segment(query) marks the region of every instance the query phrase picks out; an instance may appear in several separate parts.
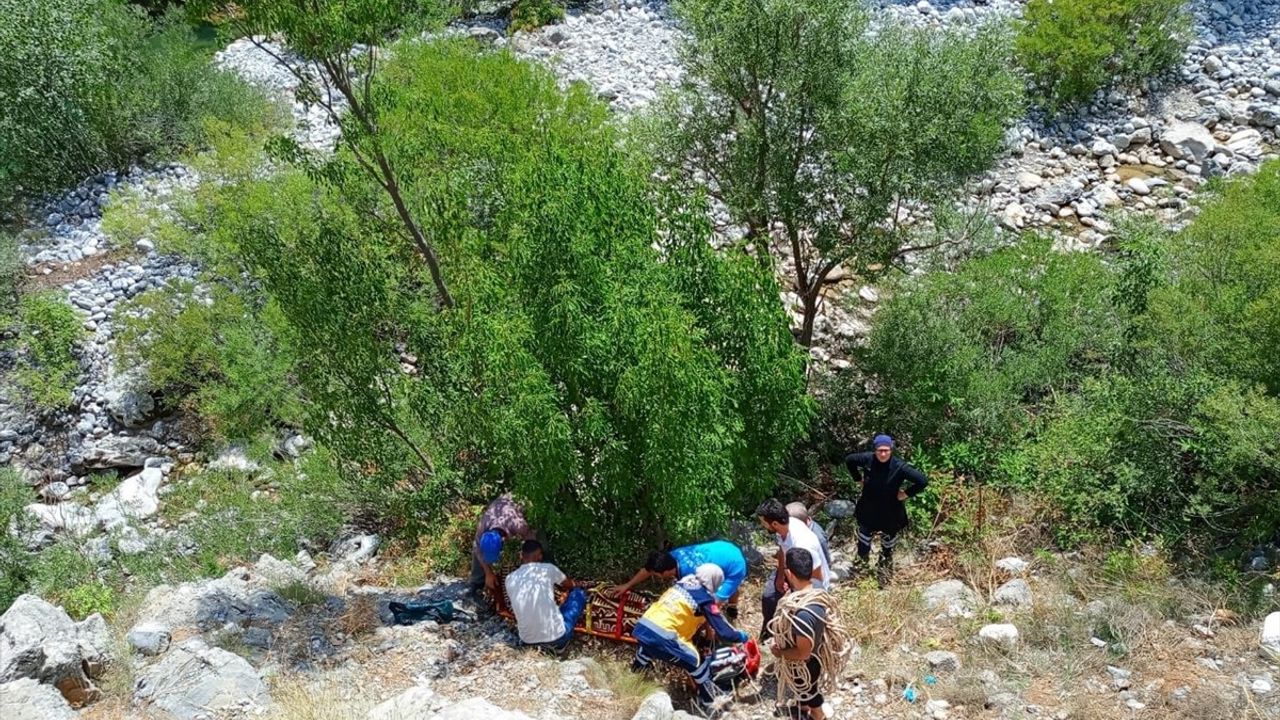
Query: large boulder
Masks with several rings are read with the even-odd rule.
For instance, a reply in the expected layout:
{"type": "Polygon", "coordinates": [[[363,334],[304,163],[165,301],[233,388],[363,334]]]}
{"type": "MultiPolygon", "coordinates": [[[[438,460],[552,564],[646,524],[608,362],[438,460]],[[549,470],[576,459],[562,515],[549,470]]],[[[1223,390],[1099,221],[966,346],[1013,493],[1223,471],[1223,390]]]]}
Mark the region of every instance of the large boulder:
{"type": "Polygon", "coordinates": [[[163,472],[158,468],[146,468],[139,473],[127,478],[118,486],[98,501],[94,513],[99,523],[107,530],[117,529],[129,524],[130,520],[146,519],[154,515],[159,509],[159,499],[158,492],[163,479],[163,472]]]}
{"type": "Polygon", "coordinates": [[[68,704],[65,698],[54,688],[29,678],[23,678],[10,683],[0,684],[0,718],[7,720],[75,720],[79,716],[68,704]]]}
{"type": "Polygon", "coordinates": [[[143,436],[109,435],[78,450],[71,458],[71,468],[78,474],[85,474],[94,470],[143,468],[148,457],[156,456],[160,452],[161,446],[155,439],[143,436]]]}
{"type": "Polygon", "coordinates": [[[56,504],[33,503],[26,506],[25,512],[33,518],[41,529],[51,533],[61,531],[77,535],[88,533],[95,528],[97,521],[93,511],[72,501],[56,504]]]}
{"type": "Polygon", "coordinates": [[[939,610],[949,617],[957,617],[972,618],[980,604],[979,598],[974,590],[960,580],[945,580],[933,583],[925,589],[923,596],[926,607],[932,610],[939,610]]]}
{"type": "Polygon", "coordinates": [[[199,638],[191,638],[167,652],[157,663],[143,669],[139,674],[134,693],[135,702],[158,707],[183,720],[193,720],[228,711],[266,706],[271,702],[267,686],[257,671],[243,658],[225,650],[209,646],[199,638]]]}
{"type": "Polygon", "coordinates": [[[208,630],[221,628],[230,623],[242,627],[274,627],[283,623],[292,614],[292,606],[271,589],[277,586],[270,577],[262,576],[253,568],[234,568],[221,578],[158,586],[149,591],[138,611],[139,625],[154,623],[176,632],[183,629],[208,630]]]}
{"type": "Polygon", "coordinates": [[[1198,122],[1183,121],[1175,123],[1165,130],[1160,141],[1162,150],[1176,160],[1185,160],[1199,165],[1212,155],[1217,146],[1217,142],[1210,131],[1198,122]]]}
{"type": "Polygon", "coordinates": [[[1260,649],[1263,656],[1274,662],[1280,662],[1280,611],[1269,614],[1265,619],[1260,635],[1260,649]]]}
{"type": "Polygon", "coordinates": [[[107,412],[122,426],[131,428],[140,426],[153,415],[156,407],[154,400],[147,390],[145,371],[140,367],[124,372],[117,372],[112,368],[104,384],[100,395],[107,412]]]}
{"type": "Polygon", "coordinates": [[[53,686],[70,702],[80,704],[96,699],[98,693],[92,681],[103,673],[109,656],[110,640],[105,621],[96,613],[78,624],[62,609],[34,595],[27,594],[19,597],[0,619],[0,684],[28,678],[53,686]]]}

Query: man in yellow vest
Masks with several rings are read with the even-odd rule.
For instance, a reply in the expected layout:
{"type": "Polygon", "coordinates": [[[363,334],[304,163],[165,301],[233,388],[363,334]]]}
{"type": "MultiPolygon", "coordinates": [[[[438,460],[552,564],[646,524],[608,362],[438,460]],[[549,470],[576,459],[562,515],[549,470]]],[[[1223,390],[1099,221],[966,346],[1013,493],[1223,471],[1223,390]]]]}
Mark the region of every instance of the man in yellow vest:
{"type": "Polygon", "coordinates": [[[724,580],[724,574],[720,567],[708,562],[697,567],[695,572],[680,579],[651,605],[638,622],[633,632],[638,646],[632,669],[639,670],[648,668],[654,660],[661,660],[678,666],[687,671],[698,689],[695,702],[705,716],[715,709],[717,699],[725,694],[711,680],[711,657],[701,658],[692,641],[693,636],[704,624],[709,623],[713,631],[722,638],[735,642],[746,642],[748,634],[736,629],[724,619],[716,602],[715,593],[724,580]]]}

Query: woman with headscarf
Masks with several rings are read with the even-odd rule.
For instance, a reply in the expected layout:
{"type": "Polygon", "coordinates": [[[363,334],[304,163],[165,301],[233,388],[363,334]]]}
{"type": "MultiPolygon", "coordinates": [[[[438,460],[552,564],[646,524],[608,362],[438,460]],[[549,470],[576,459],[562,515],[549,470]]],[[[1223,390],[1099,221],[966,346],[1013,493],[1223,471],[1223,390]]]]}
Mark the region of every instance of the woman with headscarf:
{"type": "Polygon", "coordinates": [[[927,477],[919,470],[893,455],[895,442],[889,435],[881,434],[874,438],[873,451],[850,454],[844,459],[853,478],[861,478],[862,491],[855,507],[855,517],[857,521],[857,555],[865,565],[869,560],[873,536],[878,532],[882,535],[879,563],[886,568],[892,564],[892,556],[899,534],[909,524],[905,501],[923,491],[928,483],[927,477]]]}
{"type": "Polygon", "coordinates": [[[694,573],[681,578],[651,605],[638,622],[633,632],[638,646],[632,669],[640,670],[650,667],[654,660],[661,660],[678,666],[688,672],[698,689],[695,701],[704,712],[715,707],[718,698],[725,694],[711,679],[711,657],[701,658],[691,639],[705,623],[719,636],[735,642],[747,642],[748,634],[736,629],[723,618],[714,595],[724,579],[724,573],[717,565],[706,563],[699,566],[694,573]]]}

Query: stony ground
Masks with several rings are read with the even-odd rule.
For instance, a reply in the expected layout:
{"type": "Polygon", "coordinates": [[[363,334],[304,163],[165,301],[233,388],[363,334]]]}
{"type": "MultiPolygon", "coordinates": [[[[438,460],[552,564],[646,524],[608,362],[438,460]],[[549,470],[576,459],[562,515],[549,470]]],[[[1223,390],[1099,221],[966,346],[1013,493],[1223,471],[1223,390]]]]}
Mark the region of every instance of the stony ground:
{"type": "MultiPolygon", "coordinates": [[[[856,608],[883,613],[860,618],[892,640],[866,635],[862,656],[831,701],[840,717],[1181,717],[1278,717],[1269,666],[1257,654],[1258,623],[1234,625],[1206,610],[1168,625],[1130,618],[1141,631],[1144,651],[1119,656],[1109,639],[1093,636],[1089,602],[1111,602],[1073,585],[1062,565],[1033,563],[1026,578],[1034,599],[1030,607],[994,605],[996,588],[1017,574],[990,568],[982,583],[969,579],[974,618],[935,617],[927,607],[926,590],[953,572],[921,556],[885,592],[844,586],[856,608]],[[1024,638],[1012,653],[971,644],[981,624],[997,614],[1014,620],[1024,638]],[[933,648],[959,655],[959,671],[931,668],[923,653],[933,648]],[[921,695],[914,704],[901,697],[907,683],[921,695]]],[[[1075,117],[1049,122],[1032,115],[1010,133],[1008,155],[965,196],[969,207],[987,209],[1003,233],[1038,227],[1055,233],[1064,249],[1087,250],[1106,245],[1119,216],[1142,213],[1174,226],[1190,218],[1195,190],[1206,178],[1249,172],[1274,153],[1280,114],[1280,0],[1195,1],[1197,38],[1177,75],[1149,92],[1105,94],[1075,117]]],[[[162,213],[200,180],[192,169],[177,164],[107,173],[33,207],[22,245],[36,286],[64,290],[90,333],[73,410],[54,417],[35,417],[0,398],[0,462],[19,467],[33,487],[32,513],[42,524],[36,543],[74,531],[96,555],[146,551],[151,539],[173,531],[154,520],[175,463],[187,459],[178,425],[138,383],[139,377],[112,362],[121,302],[197,274],[191,264],[159,253],[146,237],[124,248],[102,231],[102,208],[126,198],[162,213]],[[91,493],[90,480],[103,471],[120,471],[127,479],[108,493],[91,493]]],[[[643,693],[611,664],[582,668],[512,650],[509,633],[493,622],[469,626],[392,628],[373,621],[385,599],[409,590],[346,589],[374,570],[339,553],[314,571],[301,561],[299,584],[317,587],[319,609],[224,619],[219,626],[178,627],[171,640],[176,650],[192,639],[179,664],[228,665],[265,709],[271,694],[294,699],[277,707],[315,707],[311,717],[353,717],[408,686],[429,686],[438,706],[475,696],[536,717],[628,717],[643,693]],[[324,671],[305,676],[295,660],[281,659],[277,640],[307,630],[291,651],[324,671]],[[247,670],[230,659],[220,642],[251,657],[247,670]]],[[[456,27],[458,31],[546,63],[564,80],[587,82],[621,116],[636,114],[683,76],[677,52],[680,31],[663,2],[623,0],[571,10],[564,23],[508,38],[500,22],[485,17],[456,27]]],[[[293,81],[262,49],[242,40],[220,52],[216,61],[289,100],[300,140],[316,148],[331,145],[337,132],[316,109],[292,102],[293,81]]],[[[817,361],[842,365],[836,345],[865,337],[879,294],[850,276],[832,290],[818,324],[817,361]]],[[[897,21],[932,27],[974,24],[1018,15],[1022,3],[1012,0],[879,1],[877,22],[897,21]]],[[[141,710],[107,700],[87,712],[137,718],[141,710]]],[[[253,609],[243,589],[270,590],[270,581],[229,589],[234,607],[253,609]]],[[[770,703],[742,704],[733,717],[766,717],[770,703]]],[[[286,457],[305,450],[304,438],[283,441],[286,457]]],[[[0,385],[14,359],[0,355],[0,385]]],[[[138,673],[163,661],[136,660],[138,673]]],[[[450,594],[457,589],[445,582],[430,591],[450,594]]],[[[607,656],[606,648],[589,648],[591,658],[607,656]]]]}

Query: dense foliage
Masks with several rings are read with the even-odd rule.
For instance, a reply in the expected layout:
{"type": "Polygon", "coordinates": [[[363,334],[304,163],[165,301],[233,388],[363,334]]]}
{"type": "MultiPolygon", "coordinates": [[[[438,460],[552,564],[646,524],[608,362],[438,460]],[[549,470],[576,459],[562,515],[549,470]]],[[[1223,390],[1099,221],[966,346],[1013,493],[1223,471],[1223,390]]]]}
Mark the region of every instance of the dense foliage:
{"type": "Polygon", "coordinates": [[[1280,488],[1280,375],[1274,350],[1279,334],[1280,165],[1272,163],[1251,178],[1235,180],[1215,192],[1191,227],[1170,236],[1145,225],[1125,228],[1124,252],[1108,261],[1088,255],[1060,255],[1036,239],[965,264],[954,274],[934,274],[904,282],[881,310],[869,346],[858,356],[877,393],[842,384],[830,404],[877,427],[894,427],[927,463],[1043,494],[1061,521],[1055,526],[1066,539],[1092,538],[1097,531],[1164,537],[1175,543],[1208,536],[1227,543],[1259,542],[1273,536],[1280,524],[1275,494],[1280,488]]]}
{"type": "Polygon", "coordinates": [[[651,197],[643,168],[624,153],[601,105],[579,87],[562,93],[550,74],[501,53],[480,53],[467,44],[400,44],[371,91],[383,137],[380,143],[424,232],[439,250],[456,305],[441,307],[411,239],[384,226],[386,198],[345,150],[308,173],[285,171],[265,180],[247,163],[224,183],[206,185],[191,218],[204,240],[196,246],[231,279],[243,269],[263,291],[263,307],[278,314],[312,429],[371,493],[370,504],[389,521],[412,524],[438,516],[455,499],[481,500],[508,488],[529,501],[531,511],[575,564],[620,561],[661,538],[689,539],[719,530],[732,510],[747,507],[771,488],[777,466],[809,421],[801,355],[791,342],[772,278],[748,258],[712,252],[707,222],[684,197],[651,197]],[[593,531],[610,526],[608,544],[593,531]]]}
{"type": "Polygon", "coordinates": [[[22,394],[20,399],[40,410],[53,410],[71,405],[73,391],[80,375],[80,361],[75,351],[84,334],[81,319],[63,297],[55,293],[41,293],[24,296],[18,306],[16,347],[18,355],[18,366],[14,373],[15,385],[22,394]]]}
{"type": "Polygon", "coordinates": [[[1018,58],[1029,73],[1046,103],[1053,109],[1088,101],[1097,90],[1113,83],[1139,83],[1178,66],[1191,36],[1191,19],[1185,0],[1031,0],[1026,5],[1016,41],[1018,58]]]}
{"type": "Polygon", "coordinates": [[[735,221],[746,228],[744,243],[770,265],[773,245],[794,264],[794,285],[805,312],[799,342],[809,345],[822,290],[838,265],[857,272],[895,257],[905,239],[905,209],[944,201],[970,175],[987,167],[1002,145],[1005,126],[1019,109],[1020,81],[1010,72],[1010,47],[992,27],[973,35],[889,27],[866,34],[866,19],[849,0],[683,0],[674,6],[691,33],[683,52],[689,70],[682,88],[655,112],[647,137],[664,171],[683,184],[704,190],[727,205],[735,221]]]}
{"type": "Polygon", "coordinates": [[[528,31],[564,19],[565,10],[557,0],[518,0],[511,6],[509,32],[528,31]]]}
{"type": "Polygon", "coordinates": [[[198,49],[189,27],[173,19],[150,21],[142,11],[119,0],[1,0],[0,5],[0,96],[6,99],[0,106],[0,198],[18,190],[43,191],[74,182],[95,171],[166,156],[202,143],[204,118],[211,116],[245,123],[268,112],[263,97],[231,75],[214,70],[206,53],[198,49]]]}

